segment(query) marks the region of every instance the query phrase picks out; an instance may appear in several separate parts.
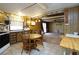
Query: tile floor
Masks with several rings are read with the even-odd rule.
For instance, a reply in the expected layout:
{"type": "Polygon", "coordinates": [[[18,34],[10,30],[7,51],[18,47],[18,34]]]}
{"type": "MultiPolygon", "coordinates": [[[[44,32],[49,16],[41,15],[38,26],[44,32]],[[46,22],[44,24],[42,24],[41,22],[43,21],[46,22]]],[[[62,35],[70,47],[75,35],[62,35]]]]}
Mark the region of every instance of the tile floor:
{"type": "MultiPolygon", "coordinates": [[[[40,45],[39,44],[37,48],[41,51],[33,50],[31,51],[31,55],[63,55],[64,54],[64,50],[61,46],[60,48],[60,44],[59,46],[61,39],[59,35],[57,34],[50,33],[46,33],[44,36],[44,41],[46,42],[43,42],[44,46],[44,47],[40,45]]],[[[0,55],[21,55],[22,47],[22,42],[20,42],[15,44],[14,44],[9,47],[6,51],[5,51],[0,55]]],[[[28,52],[27,54],[24,50],[22,54],[23,55],[28,55],[28,52]]]]}

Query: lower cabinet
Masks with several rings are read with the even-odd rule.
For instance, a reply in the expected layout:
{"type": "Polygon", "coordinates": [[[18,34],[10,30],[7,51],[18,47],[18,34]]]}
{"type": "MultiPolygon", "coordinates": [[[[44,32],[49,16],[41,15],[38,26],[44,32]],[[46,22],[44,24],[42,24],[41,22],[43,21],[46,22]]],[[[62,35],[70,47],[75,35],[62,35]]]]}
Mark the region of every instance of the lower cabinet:
{"type": "Polygon", "coordinates": [[[22,32],[18,32],[17,35],[17,42],[21,42],[23,38],[23,36],[22,32]]]}
{"type": "Polygon", "coordinates": [[[14,44],[15,43],[23,41],[22,40],[22,33],[20,32],[12,32],[8,35],[10,35],[10,44],[14,44]]]}
{"type": "Polygon", "coordinates": [[[12,32],[8,35],[10,35],[10,44],[13,44],[17,42],[17,33],[13,32],[12,32]]]}

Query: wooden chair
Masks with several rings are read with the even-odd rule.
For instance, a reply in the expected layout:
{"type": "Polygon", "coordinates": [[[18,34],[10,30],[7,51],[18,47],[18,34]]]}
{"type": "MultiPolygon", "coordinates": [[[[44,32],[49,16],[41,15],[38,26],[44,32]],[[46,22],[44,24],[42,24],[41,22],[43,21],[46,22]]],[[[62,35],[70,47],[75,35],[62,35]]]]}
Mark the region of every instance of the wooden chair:
{"type": "Polygon", "coordinates": [[[23,50],[25,50],[27,54],[27,51],[30,55],[32,49],[35,47],[36,47],[36,42],[33,41],[35,40],[31,40],[30,37],[30,33],[26,32],[23,33],[23,38],[22,43],[23,41],[23,46],[21,54],[23,53],[23,50]]]}
{"type": "Polygon", "coordinates": [[[26,36],[23,32],[23,39],[22,40],[23,46],[21,54],[23,53],[23,50],[27,51],[25,50],[30,50],[29,47],[30,46],[29,43],[29,35],[27,33],[26,36]]]}

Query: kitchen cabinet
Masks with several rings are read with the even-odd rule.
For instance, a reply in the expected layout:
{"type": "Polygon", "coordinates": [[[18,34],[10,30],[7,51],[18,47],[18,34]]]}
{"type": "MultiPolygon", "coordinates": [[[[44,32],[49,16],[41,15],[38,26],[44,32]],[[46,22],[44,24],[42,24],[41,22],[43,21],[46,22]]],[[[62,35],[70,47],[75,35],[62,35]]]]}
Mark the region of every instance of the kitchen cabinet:
{"type": "Polygon", "coordinates": [[[23,36],[22,32],[17,31],[11,32],[10,32],[9,36],[10,34],[10,44],[14,44],[18,42],[21,42],[23,38],[22,36],[23,36]]]}
{"type": "Polygon", "coordinates": [[[23,36],[22,32],[18,32],[17,35],[17,42],[21,42],[23,38],[23,36]]]}
{"type": "Polygon", "coordinates": [[[0,12],[0,23],[4,23],[4,14],[1,14],[0,12]]]}
{"type": "Polygon", "coordinates": [[[65,24],[68,23],[68,8],[64,9],[64,20],[65,24]]]}
{"type": "Polygon", "coordinates": [[[79,32],[79,24],[78,26],[79,22],[79,7],[71,7],[73,8],[68,8],[64,9],[64,19],[65,29],[66,34],[67,33],[79,32]],[[67,31],[68,29],[68,32],[67,31]]]}
{"type": "Polygon", "coordinates": [[[14,32],[12,32],[8,35],[10,35],[10,44],[13,44],[17,42],[17,34],[14,32]]]}

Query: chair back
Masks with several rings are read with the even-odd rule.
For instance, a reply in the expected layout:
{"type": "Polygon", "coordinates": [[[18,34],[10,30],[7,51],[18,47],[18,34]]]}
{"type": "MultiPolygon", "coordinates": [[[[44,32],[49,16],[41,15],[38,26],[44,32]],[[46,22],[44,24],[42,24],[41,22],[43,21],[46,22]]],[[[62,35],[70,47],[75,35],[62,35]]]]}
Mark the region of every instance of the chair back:
{"type": "Polygon", "coordinates": [[[23,40],[22,41],[24,50],[25,49],[27,49],[29,45],[29,42],[30,38],[29,40],[30,35],[29,32],[25,32],[24,30],[23,35],[23,40]]]}

